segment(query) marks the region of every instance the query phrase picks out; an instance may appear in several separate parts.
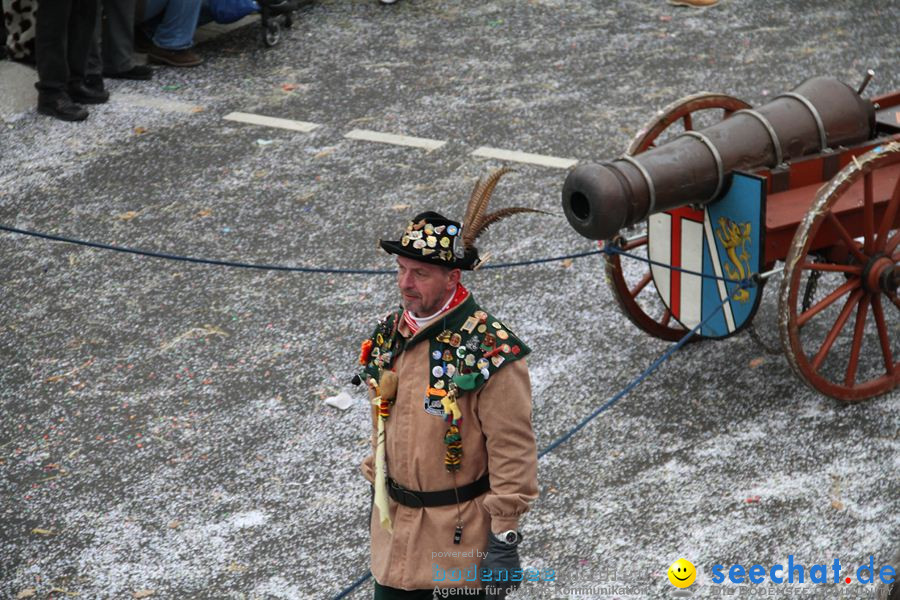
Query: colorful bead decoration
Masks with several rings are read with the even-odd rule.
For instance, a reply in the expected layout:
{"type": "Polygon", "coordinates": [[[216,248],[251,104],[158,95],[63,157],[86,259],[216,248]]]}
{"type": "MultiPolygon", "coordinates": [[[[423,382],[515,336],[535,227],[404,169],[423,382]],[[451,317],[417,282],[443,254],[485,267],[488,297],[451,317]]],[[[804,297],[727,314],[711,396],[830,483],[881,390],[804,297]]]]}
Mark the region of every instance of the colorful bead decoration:
{"type": "Polygon", "coordinates": [[[451,425],[448,429],[444,437],[444,442],[447,446],[444,460],[446,469],[451,472],[460,470],[461,466],[462,452],[462,444],[460,432],[457,425],[451,425]]]}

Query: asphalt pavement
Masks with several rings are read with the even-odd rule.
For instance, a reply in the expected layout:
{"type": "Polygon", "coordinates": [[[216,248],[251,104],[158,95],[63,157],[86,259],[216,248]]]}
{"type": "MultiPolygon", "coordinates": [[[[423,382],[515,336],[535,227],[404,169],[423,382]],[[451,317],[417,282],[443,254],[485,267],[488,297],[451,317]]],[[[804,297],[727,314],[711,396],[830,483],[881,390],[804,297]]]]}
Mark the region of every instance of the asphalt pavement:
{"type": "MultiPolygon", "coordinates": [[[[559,203],[565,171],[547,157],[571,162],[615,158],[653,113],[677,98],[703,90],[727,93],[757,105],[815,75],[831,75],[857,86],[868,67],[877,73],[866,94],[900,90],[899,1],[726,1],[705,10],[675,7],[661,0],[402,0],[390,7],[371,0],[321,0],[304,9],[276,47],[263,48],[257,21],[213,37],[197,46],[206,63],[195,69],[157,68],[152,82],[107,81],[112,97],[83,123],[55,122],[21,103],[0,122],[0,224],[95,242],[224,261],[330,269],[392,269],[390,257],[375,248],[378,238],[398,239],[408,217],[428,208],[459,218],[476,177],[504,163],[515,167],[494,192],[493,207],[522,205],[554,213],[515,216],[491,228],[481,245],[494,264],[589,252],[597,247],[568,227],[559,203]],[[234,112],[291,120],[293,129],[240,122],[234,112]],[[485,148],[526,153],[531,163],[487,158],[485,148]],[[404,137],[405,145],[372,140],[367,131],[404,137]]],[[[330,599],[368,571],[367,487],[356,467],[368,451],[369,410],[362,392],[349,385],[360,342],[399,299],[391,275],[276,271],[178,262],[0,232],[0,597],[330,599]],[[343,391],[354,399],[347,411],[324,403],[343,391]]],[[[853,578],[862,564],[887,565],[900,549],[900,392],[847,406],[808,390],[788,367],[777,337],[777,284],[767,285],[754,330],[723,341],[689,344],[623,398],[539,462],[540,498],[523,521],[522,565],[555,572],[554,582],[528,582],[514,598],[675,598],[666,570],[678,557],[690,560],[699,570],[692,597],[873,599],[875,584],[832,582],[835,558],[853,578]],[[808,571],[804,584],[715,584],[715,567],[787,564],[789,556],[808,571]],[[829,583],[812,583],[808,570],[814,564],[829,565],[829,583]]],[[[641,374],[669,345],[639,332],[619,311],[605,282],[601,256],[468,273],[464,280],[477,298],[529,344],[538,447],[546,447],[641,374]]],[[[28,98],[28,76],[21,71],[0,83],[3,99],[28,98]]],[[[347,597],[371,598],[371,578],[347,597]]]]}

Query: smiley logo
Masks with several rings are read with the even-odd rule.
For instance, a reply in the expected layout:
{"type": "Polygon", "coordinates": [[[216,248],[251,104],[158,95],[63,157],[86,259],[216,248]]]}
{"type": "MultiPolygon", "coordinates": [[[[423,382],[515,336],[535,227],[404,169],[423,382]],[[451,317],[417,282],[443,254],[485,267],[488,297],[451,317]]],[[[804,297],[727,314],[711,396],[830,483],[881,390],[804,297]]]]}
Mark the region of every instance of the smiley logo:
{"type": "Polygon", "coordinates": [[[682,557],[671,564],[667,572],[669,580],[675,587],[682,588],[686,588],[693,584],[696,578],[697,571],[694,565],[689,561],[682,557]]]}

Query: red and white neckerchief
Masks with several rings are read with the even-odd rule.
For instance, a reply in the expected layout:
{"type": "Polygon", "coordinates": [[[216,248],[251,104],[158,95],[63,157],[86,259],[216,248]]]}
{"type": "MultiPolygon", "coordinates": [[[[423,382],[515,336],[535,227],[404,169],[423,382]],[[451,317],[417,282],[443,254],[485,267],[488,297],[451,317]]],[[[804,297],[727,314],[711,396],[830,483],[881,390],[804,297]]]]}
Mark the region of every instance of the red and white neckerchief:
{"type": "Polygon", "coordinates": [[[457,285],[456,290],[452,296],[444,305],[441,309],[432,315],[424,318],[414,318],[408,310],[404,310],[402,318],[412,334],[416,333],[420,327],[420,323],[423,324],[436,318],[440,315],[454,308],[460,304],[468,297],[469,292],[461,283],[457,285]]]}

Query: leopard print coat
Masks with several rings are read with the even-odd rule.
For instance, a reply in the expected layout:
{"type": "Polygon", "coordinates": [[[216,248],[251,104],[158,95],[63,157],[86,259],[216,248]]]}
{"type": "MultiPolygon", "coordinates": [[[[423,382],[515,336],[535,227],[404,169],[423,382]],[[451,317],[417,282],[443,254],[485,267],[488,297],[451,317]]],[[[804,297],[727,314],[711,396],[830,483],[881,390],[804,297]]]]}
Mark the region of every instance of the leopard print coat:
{"type": "Polygon", "coordinates": [[[38,0],[2,0],[3,15],[7,36],[5,42],[8,55],[13,59],[33,62],[35,54],[35,17],[38,5],[38,0]]]}

